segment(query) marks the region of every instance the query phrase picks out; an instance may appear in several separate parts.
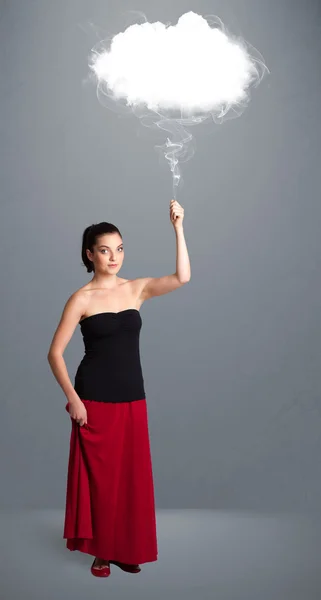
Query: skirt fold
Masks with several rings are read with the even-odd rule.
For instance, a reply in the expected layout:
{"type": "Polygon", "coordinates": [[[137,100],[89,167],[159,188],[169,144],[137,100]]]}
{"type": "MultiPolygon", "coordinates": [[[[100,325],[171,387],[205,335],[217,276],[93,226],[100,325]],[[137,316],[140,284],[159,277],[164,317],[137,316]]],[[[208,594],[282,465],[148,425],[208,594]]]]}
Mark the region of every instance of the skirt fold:
{"type": "MultiPolygon", "coordinates": [[[[64,531],[63,538],[67,539],[66,545],[69,550],[78,550],[101,558],[132,564],[156,561],[158,552],[157,545],[156,521],[153,477],[148,425],[147,406],[146,399],[129,402],[110,403],[91,400],[82,400],[87,410],[87,424],[80,426],[71,418],[72,425],[68,466],[64,531]]],[[[65,408],[69,413],[68,402],[65,408]]]]}

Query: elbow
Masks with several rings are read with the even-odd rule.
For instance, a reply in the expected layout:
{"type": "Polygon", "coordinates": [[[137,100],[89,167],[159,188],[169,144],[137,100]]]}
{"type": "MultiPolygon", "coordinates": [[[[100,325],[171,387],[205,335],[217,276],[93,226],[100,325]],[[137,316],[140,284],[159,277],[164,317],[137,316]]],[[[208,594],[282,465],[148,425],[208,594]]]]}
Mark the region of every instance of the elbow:
{"type": "Polygon", "coordinates": [[[49,363],[51,362],[58,357],[61,357],[62,355],[62,353],[60,352],[54,351],[56,352],[50,351],[49,351],[47,355],[47,359],[49,363]]]}

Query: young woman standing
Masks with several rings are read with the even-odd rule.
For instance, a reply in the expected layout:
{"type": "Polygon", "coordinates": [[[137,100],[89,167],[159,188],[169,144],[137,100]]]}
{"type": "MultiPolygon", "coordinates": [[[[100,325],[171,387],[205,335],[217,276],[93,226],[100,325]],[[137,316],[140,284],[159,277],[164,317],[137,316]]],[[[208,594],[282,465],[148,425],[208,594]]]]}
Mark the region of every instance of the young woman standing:
{"type": "Polygon", "coordinates": [[[157,543],[153,476],[149,437],[147,407],[140,357],[139,340],[142,321],[139,309],[145,300],[174,291],[190,280],[190,264],[183,229],[184,209],[173,199],[170,204],[170,219],[176,232],[176,273],[158,278],[147,277],[130,280],[121,278],[117,275],[124,261],[124,244],[118,228],[106,221],[86,228],[82,240],[82,260],[88,272],[95,272],[92,280],[70,296],[65,306],[49,350],[48,358],[52,371],[68,400],[66,407],[71,419],[71,431],[67,481],[64,533],[67,548],[72,551],[77,550],[95,556],[91,569],[92,574],[99,577],[109,577],[111,563],[128,572],[136,573],[140,571],[140,563],[156,561],[158,552],[157,543]],[[64,351],[79,323],[83,338],[85,354],[77,369],[74,386],[70,381],[63,356],[64,351]]]}

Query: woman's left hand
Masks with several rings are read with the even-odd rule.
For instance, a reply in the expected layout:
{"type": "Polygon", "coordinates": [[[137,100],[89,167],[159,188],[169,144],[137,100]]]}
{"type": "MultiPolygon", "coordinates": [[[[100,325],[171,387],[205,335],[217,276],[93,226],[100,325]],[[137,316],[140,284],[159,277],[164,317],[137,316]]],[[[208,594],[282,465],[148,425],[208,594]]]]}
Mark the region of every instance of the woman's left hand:
{"type": "Polygon", "coordinates": [[[183,220],[184,216],[184,209],[176,200],[172,199],[170,203],[170,219],[175,229],[182,227],[183,220]]]}

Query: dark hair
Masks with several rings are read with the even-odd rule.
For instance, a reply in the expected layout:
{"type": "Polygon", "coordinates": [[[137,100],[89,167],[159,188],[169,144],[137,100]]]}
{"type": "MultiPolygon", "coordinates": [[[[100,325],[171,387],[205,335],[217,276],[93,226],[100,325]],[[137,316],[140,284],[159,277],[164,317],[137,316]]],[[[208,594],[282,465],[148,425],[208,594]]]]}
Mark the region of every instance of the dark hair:
{"type": "Polygon", "coordinates": [[[82,249],[81,254],[83,263],[89,273],[95,271],[93,262],[87,257],[86,248],[93,252],[93,247],[96,243],[97,237],[106,234],[114,233],[118,233],[122,237],[120,232],[118,228],[114,225],[110,223],[106,222],[102,222],[97,224],[93,224],[85,229],[83,233],[82,240],[82,249]]]}

